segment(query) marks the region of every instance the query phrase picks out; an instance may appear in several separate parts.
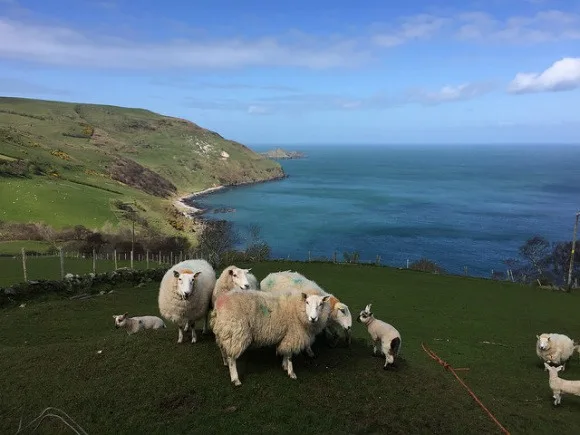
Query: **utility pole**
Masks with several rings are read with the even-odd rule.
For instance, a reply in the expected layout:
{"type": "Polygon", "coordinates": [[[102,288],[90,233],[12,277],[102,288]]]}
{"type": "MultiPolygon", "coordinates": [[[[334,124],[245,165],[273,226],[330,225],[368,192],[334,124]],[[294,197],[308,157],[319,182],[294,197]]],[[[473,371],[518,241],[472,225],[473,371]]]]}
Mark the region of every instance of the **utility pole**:
{"type": "Polygon", "coordinates": [[[575,223],[574,227],[572,245],[570,262],[568,276],[568,281],[567,283],[568,289],[569,291],[571,287],[573,268],[574,266],[575,248],[576,239],[578,223],[580,215],[580,212],[577,212],[575,218],[575,223]]]}

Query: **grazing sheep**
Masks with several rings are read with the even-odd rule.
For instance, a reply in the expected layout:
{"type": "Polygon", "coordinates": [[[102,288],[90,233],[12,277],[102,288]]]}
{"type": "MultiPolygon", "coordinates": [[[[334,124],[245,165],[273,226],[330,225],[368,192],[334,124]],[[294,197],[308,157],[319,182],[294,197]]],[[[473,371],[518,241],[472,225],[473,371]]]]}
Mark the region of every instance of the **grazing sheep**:
{"type": "Polygon", "coordinates": [[[207,261],[202,259],[192,259],[183,261],[169,268],[161,280],[158,301],[160,313],[167,320],[178,325],[178,344],[183,342],[183,332],[187,332],[191,327],[191,342],[194,343],[198,340],[195,331],[195,322],[203,318],[204,322],[202,333],[207,333],[208,313],[212,295],[216,280],[215,271],[207,261]]]}
{"type": "Polygon", "coordinates": [[[283,357],[282,367],[291,379],[296,379],[291,359],[293,354],[297,354],[313,343],[315,330],[319,328],[321,312],[329,297],[302,293],[273,294],[254,290],[234,290],[222,294],[217,298],[212,321],[212,328],[222,355],[223,363],[229,367],[231,382],[237,386],[241,385],[238,374],[236,361],[248,347],[277,346],[277,353],[283,357]]]}
{"type": "Polygon", "coordinates": [[[230,265],[224,269],[215,284],[212,297],[212,305],[215,306],[215,301],[220,294],[231,291],[233,289],[249,290],[251,286],[247,274],[252,269],[243,269],[239,268],[234,265],[230,265]]]}
{"type": "Polygon", "coordinates": [[[162,319],[156,316],[150,316],[128,317],[128,313],[126,312],[121,315],[112,315],[115,320],[115,328],[125,328],[129,335],[136,333],[141,330],[146,329],[157,329],[166,328],[166,326],[162,319]]]}
{"type": "MultiPolygon", "coordinates": [[[[298,272],[285,271],[268,274],[260,283],[260,288],[264,291],[275,293],[287,291],[289,289],[294,289],[310,294],[318,294],[324,296],[330,296],[329,300],[330,306],[330,318],[326,328],[324,329],[325,335],[332,345],[336,345],[342,332],[345,333],[347,344],[350,344],[351,338],[352,316],[347,305],[339,301],[339,299],[324,290],[314,281],[307,278],[298,272]]],[[[315,356],[310,347],[305,350],[310,357],[315,356]]]]}
{"type": "Polygon", "coordinates": [[[401,345],[401,337],[399,332],[391,325],[385,322],[375,318],[371,310],[372,304],[368,304],[360,313],[357,319],[358,322],[362,322],[367,328],[373,342],[373,355],[378,355],[383,354],[385,357],[385,362],[384,369],[388,369],[389,365],[393,364],[400,351],[401,345]]]}
{"type": "Polygon", "coordinates": [[[579,346],[574,343],[572,339],[565,335],[556,333],[544,333],[540,335],[536,335],[537,340],[536,345],[536,353],[540,359],[551,364],[562,365],[564,371],[566,363],[570,358],[575,350],[578,351],[579,346]]]}
{"type": "Polygon", "coordinates": [[[549,374],[549,385],[552,390],[553,394],[554,401],[554,405],[560,404],[561,400],[562,393],[574,394],[575,395],[580,396],[580,380],[569,380],[563,379],[558,377],[558,372],[564,369],[562,365],[556,367],[552,366],[545,362],[544,361],[544,365],[549,374]]]}

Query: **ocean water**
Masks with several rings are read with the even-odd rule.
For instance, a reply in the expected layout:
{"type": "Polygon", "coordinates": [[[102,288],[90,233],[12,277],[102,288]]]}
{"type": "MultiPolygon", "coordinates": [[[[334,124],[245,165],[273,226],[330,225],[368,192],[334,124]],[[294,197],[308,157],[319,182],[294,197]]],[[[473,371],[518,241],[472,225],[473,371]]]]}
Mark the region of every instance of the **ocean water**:
{"type": "MultiPolygon", "coordinates": [[[[242,232],[251,223],[260,225],[262,238],[270,244],[275,257],[306,259],[309,255],[331,257],[335,251],[341,260],[343,251],[359,251],[362,260],[373,260],[380,254],[382,264],[404,267],[407,261],[427,257],[452,273],[463,273],[466,265],[471,276],[490,276],[492,270],[505,271],[504,259],[518,256],[518,249],[527,238],[540,234],[552,241],[571,240],[575,214],[580,208],[580,146],[456,146],[414,146],[307,146],[295,147],[309,156],[305,159],[280,161],[289,178],[279,181],[231,189],[201,198],[196,202],[206,208],[233,208],[234,212],[214,214],[210,211],[205,217],[232,220],[242,232]]],[[[273,147],[253,147],[257,152],[273,147]]]]}

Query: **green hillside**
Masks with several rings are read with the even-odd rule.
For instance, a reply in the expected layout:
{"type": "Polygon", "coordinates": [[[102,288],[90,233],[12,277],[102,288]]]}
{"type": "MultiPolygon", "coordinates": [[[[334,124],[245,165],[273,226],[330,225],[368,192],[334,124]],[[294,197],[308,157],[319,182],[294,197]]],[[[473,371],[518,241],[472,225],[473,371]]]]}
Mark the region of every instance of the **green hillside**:
{"type": "Polygon", "coordinates": [[[119,107],[0,97],[0,221],[43,222],[56,228],[79,224],[92,228],[97,228],[108,223],[114,226],[119,222],[119,214],[114,202],[138,201],[141,217],[164,232],[173,231],[166,221],[173,200],[179,196],[217,185],[232,185],[279,178],[284,175],[281,166],[239,143],[225,139],[218,134],[186,120],[165,116],[145,110],[119,107]]]}

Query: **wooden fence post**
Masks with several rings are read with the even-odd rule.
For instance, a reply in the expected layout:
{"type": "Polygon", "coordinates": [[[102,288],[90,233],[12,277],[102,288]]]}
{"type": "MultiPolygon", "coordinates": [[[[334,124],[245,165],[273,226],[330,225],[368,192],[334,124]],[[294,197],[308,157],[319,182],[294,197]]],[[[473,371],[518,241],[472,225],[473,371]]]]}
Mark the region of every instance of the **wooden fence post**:
{"type": "Polygon", "coordinates": [[[149,252],[147,249],[146,254],[146,267],[148,270],[149,266],[149,252]]]}
{"type": "Polygon", "coordinates": [[[26,259],[26,256],[25,249],[23,248],[21,249],[22,257],[22,263],[24,279],[24,283],[28,281],[27,276],[26,259]]]}
{"type": "Polygon", "coordinates": [[[96,253],[94,247],[93,250],[93,273],[96,273],[96,253]]]}
{"type": "Polygon", "coordinates": [[[117,252],[115,248],[114,250],[114,267],[116,271],[117,268],[117,252]]]}
{"type": "Polygon", "coordinates": [[[134,252],[132,249],[130,252],[130,268],[133,269],[134,267],[134,252]]]}
{"type": "Polygon", "coordinates": [[[60,269],[61,279],[64,279],[64,255],[62,247],[59,247],[60,263],[60,269]]]}

